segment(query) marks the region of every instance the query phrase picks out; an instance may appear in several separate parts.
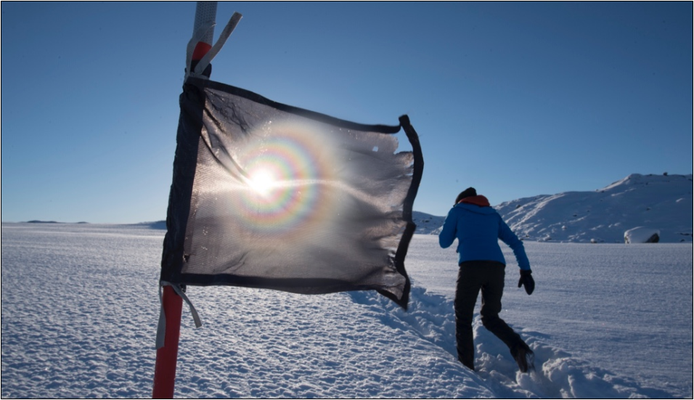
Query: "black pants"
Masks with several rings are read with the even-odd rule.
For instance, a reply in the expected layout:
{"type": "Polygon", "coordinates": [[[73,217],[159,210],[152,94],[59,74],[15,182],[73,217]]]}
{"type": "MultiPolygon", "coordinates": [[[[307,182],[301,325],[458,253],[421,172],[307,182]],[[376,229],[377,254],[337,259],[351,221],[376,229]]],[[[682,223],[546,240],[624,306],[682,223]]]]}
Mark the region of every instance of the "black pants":
{"type": "Polygon", "coordinates": [[[474,309],[478,294],[481,290],[482,296],[482,304],[480,313],[483,326],[500,339],[511,349],[523,342],[519,335],[512,330],[498,315],[502,308],[501,301],[504,286],[505,270],[505,265],[501,263],[492,261],[470,261],[461,263],[457,282],[455,302],[456,332],[458,359],[467,367],[474,370],[474,358],[475,354],[472,325],[474,309]]]}

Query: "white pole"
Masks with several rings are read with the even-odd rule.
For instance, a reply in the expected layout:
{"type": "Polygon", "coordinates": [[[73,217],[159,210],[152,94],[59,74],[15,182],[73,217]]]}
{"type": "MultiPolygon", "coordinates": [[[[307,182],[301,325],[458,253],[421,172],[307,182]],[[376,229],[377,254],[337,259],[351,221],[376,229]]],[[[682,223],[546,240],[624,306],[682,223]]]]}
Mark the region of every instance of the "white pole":
{"type": "MultiPolygon", "coordinates": [[[[198,1],[196,6],[195,23],[193,32],[195,32],[202,27],[214,26],[216,20],[217,2],[212,2],[198,1]]],[[[212,27],[203,37],[201,41],[211,46],[213,42],[214,27],[212,27]]]]}

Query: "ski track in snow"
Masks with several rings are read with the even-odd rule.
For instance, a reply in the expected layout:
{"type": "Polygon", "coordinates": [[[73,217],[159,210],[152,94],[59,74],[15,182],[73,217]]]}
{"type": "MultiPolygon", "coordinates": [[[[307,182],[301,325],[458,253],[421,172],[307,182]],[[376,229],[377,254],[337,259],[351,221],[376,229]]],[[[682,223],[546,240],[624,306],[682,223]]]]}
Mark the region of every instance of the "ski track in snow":
{"type": "MultiPolygon", "coordinates": [[[[453,306],[450,297],[430,292],[414,280],[408,312],[374,292],[355,292],[308,296],[268,290],[227,287],[188,287],[188,294],[203,320],[203,328],[196,329],[185,304],[183,311],[175,396],[180,397],[311,397],[330,398],[395,397],[418,398],[493,397],[673,397],[673,393],[641,386],[638,382],[595,367],[546,342],[548,336],[516,326],[536,354],[536,372],[521,375],[507,348],[475,319],[476,372],[469,371],[456,360],[453,306]]],[[[140,227],[3,224],[2,281],[2,397],[72,398],[77,397],[150,397],[155,358],[154,341],[159,309],[157,288],[163,232],[140,227]]]]}

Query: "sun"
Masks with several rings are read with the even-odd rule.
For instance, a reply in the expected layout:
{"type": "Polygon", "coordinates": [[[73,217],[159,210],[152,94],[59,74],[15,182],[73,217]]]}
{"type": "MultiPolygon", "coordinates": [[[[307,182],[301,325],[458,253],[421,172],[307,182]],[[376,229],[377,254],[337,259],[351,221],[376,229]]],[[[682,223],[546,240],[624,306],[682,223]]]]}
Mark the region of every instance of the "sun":
{"type": "Polygon", "coordinates": [[[273,173],[266,169],[259,169],[251,174],[250,178],[248,182],[250,186],[254,191],[262,196],[267,196],[272,190],[276,184],[276,179],[273,173]]]}

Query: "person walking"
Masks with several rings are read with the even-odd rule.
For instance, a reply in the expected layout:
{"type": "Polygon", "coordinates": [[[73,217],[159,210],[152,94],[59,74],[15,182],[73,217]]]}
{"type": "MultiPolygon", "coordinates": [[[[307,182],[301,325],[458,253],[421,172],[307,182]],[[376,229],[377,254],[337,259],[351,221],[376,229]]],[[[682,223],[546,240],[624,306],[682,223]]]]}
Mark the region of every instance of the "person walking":
{"type": "Polygon", "coordinates": [[[453,208],[449,211],[439,236],[439,243],[442,248],[448,248],[458,238],[459,270],[454,305],[455,310],[457,350],[459,362],[474,371],[474,350],[472,323],[475,304],[480,290],[482,295],[482,302],[480,313],[483,326],[507,344],[522,373],[534,368],[534,354],[521,337],[498,316],[502,308],[501,299],[503,294],[506,262],[498,242],[498,238],[511,247],[520,268],[520,279],[517,287],[523,286],[529,295],[533,292],[535,284],[531,274],[531,268],[521,240],[515,235],[497,212],[490,205],[486,196],[477,195],[476,188],[470,187],[458,195],[453,208]]]}

